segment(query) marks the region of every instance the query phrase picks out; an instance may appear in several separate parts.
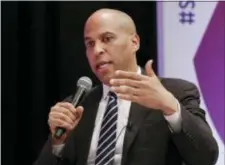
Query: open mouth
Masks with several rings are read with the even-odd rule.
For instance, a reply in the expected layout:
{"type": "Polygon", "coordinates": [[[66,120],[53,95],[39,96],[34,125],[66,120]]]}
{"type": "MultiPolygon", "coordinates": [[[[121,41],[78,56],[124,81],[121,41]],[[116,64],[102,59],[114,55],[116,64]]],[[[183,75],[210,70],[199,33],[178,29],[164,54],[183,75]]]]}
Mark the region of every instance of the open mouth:
{"type": "Polygon", "coordinates": [[[113,63],[110,61],[106,62],[108,61],[101,61],[103,62],[99,62],[96,66],[96,69],[101,69],[106,68],[109,64],[113,63]]]}

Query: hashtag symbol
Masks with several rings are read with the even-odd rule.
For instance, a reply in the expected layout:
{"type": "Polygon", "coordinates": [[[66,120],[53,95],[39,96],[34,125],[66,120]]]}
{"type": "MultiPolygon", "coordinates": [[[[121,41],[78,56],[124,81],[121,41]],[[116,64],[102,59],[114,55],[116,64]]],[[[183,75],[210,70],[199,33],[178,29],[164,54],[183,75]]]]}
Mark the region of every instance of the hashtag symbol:
{"type": "Polygon", "coordinates": [[[189,23],[190,24],[194,23],[194,19],[193,19],[195,15],[194,13],[190,12],[186,13],[188,12],[181,11],[183,12],[179,13],[180,17],[180,22],[183,24],[189,23]]]}

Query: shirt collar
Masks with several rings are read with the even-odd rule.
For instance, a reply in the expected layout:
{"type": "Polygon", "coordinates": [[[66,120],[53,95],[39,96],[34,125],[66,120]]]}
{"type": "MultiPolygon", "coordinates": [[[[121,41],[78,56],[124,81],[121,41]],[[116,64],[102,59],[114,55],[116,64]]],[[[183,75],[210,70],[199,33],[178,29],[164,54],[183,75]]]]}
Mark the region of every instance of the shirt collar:
{"type": "MultiPolygon", "coordinates": [[[[104,84],[102,84],[103,88],[103,94],[102,98],[103,100],[107,99],[108,93],[110,91],[110,87],[104,84]]],[[[138,66],[137,71],[138,74],[141,74],[141,70],[140,66],[138,66]]]]}

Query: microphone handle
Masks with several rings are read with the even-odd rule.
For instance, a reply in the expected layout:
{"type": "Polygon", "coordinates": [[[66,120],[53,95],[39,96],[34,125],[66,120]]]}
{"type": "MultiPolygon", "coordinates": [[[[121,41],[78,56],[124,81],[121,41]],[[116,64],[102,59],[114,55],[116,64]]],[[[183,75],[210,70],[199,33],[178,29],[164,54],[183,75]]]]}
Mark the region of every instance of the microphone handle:
{"type": "Polygon", "coordinates": [[[59,127],[57,127],[54,137],[57,139],[61,137],[66,131],[65,128],[59,127]]]}
{"type": "Polygon", "coordinates": [[[70,103],[76,108],[78,105],[82,100],[85,93],[85,88],[81,87],[78,87],[77,91],[74,97],[73,98],[72,102],[70,103]]]}

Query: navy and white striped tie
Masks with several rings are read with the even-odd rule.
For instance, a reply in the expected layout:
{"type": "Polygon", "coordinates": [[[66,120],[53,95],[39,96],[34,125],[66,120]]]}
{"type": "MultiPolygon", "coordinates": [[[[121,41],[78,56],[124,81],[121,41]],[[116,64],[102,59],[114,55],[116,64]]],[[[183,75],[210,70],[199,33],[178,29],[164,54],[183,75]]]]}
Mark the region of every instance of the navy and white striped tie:
{"type": "Polygon", "coordinates": [[[114,160],[114,155],[116,143],[116,138],[117,122],[118,110],[117,99],[116,94],[110,91],[109,94],[109,99],[107,107],[105,112],[104,115],[101,126],[101,130],[99,136],[98,144],[97,148],[97,152],[95,161],[95,165],[112,165],[114,160]]]}

